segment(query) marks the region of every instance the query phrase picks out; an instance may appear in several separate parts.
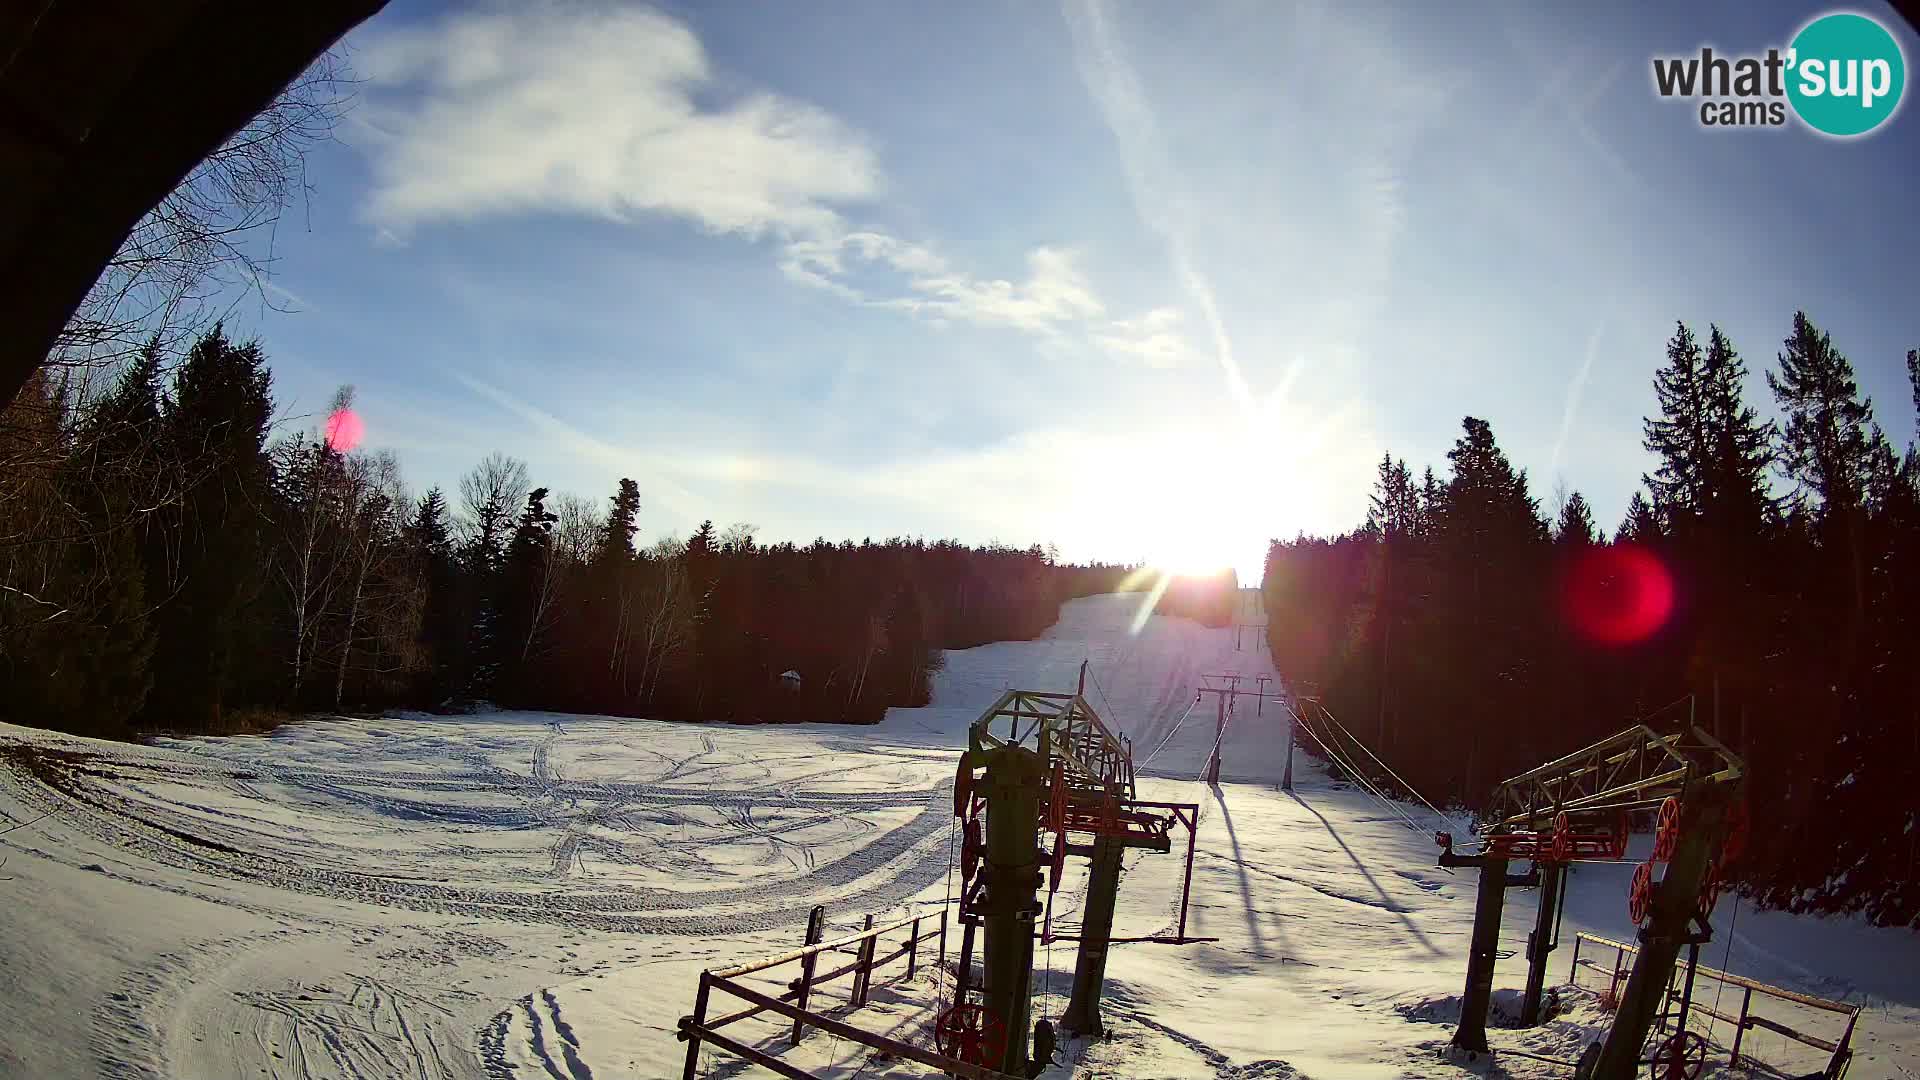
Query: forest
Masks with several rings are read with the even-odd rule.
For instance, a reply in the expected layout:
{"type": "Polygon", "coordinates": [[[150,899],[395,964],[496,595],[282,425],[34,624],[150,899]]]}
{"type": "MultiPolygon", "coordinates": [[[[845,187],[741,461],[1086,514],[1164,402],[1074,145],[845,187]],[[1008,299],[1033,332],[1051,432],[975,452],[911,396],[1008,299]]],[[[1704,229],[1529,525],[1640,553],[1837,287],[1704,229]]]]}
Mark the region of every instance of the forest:
{"type": "MultiPolygon", "coordinates": [[[[748,524],[638,543],[645,515],[640,485],[626,478],[603,500],[536,487],[523,462],[494,453],[459,481],[457,491],[409,494],[396,459],[351,448],[338,430],[276,431],[270,366],[258,344],[232,341],[216,326],[173,357],[156,341],[132,359],[109,388],[88,398],[42,371],[0,416],[0,700],[9,720],[92,735],[251,730],[303,712],[405,707],[457,709],[483,700],[505,706],[718,721],[878,721],[888,706],[925,704],[941,650],[1035,636],[1053,623],[1064,599],[1120,589],[1130,567],[1061,565],[1047,549],[908,539],[762,544],[748,524]]],[[[1191,585],[1168,592],[1162,609],[1199,609],[1191,585]]],[[[329,417],[351,416],[352,390],[343,388],[329,417]]],[[[1203,614],[1224,620],[1224,602],[1203,614]]]]}
{"type": "MultiPolygon", "coordinates": [[[[1440,472],[1387,455],[1380,463],[1365,522],[1346,535],[1272,542],[1263,585],[1276,664],[1424,795],[1472,808],[1503,778],[1639,722],[1664,731],[1692,720],[1746,757],[1755,841],[1737,872],[1750,897],[1791,910],[1859,911],[1880,924],[1920,926],[1920,663],[1920,449],[1897,452],[1859,388],[1852,363],[1804,313],[1796,314],[1766,381],[1781,420],[1766,422],[1745,395],[1749,369],[1732,341],[1711,325],[1704,340],[1679,323],[1653,380],[1660,415],[1644,418],[1644,445],[1653,467],[1611,535],[1578,491],[1546,508],[1482,419],[1468,417],[1440,472]]],[[[1920,413],[1920,354],[1905,359],[1920,413]]]]}

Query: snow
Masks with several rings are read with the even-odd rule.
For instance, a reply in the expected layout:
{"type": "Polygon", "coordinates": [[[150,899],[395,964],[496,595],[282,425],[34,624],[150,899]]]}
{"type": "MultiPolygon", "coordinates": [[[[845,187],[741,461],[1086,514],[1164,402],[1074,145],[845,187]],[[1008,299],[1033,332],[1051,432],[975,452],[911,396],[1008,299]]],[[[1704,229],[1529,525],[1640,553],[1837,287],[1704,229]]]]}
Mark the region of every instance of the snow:
{"type": "MultiPolygon", "coordinates": [[[[832,934],[907,911],[937,912],[948,894],[953,755],[969,724],[1004,688],[1072,689],[1081,659],[1091,660],[1087,697],[1145,753],[1166,742],[1143,773],[1142,795],[1203,805],[1188,931],[1215,943],[1116,945],[1109,966],[1106,1041],[1069,1044],[1048,1077],[1565,1077],[1561,1067],[1504,1052],[1494,1067],[1445,1054],[1463,977],[1476,882],[1435,867],[1431,839],[1299,755],[1296,793],[1277,791],[1288,742],[1282,712],[1244,700],[1226,731],[1222,785],[1198,779],[1215,736],[1212,699],[1189,711],[1201,674],[1275,675],[1263,650],[1235,651],[1232,632],[1156,615],[1130,635],[1135,596],[1074,600],[1043,638],[949,653],[928,708],[893,711],[881,725],[741,728],[522,713],[299,723],[263,736],[112,745],[0,724],[0,815],[32,823],[1,837],[0,1075],[46,1077],[678,1077],[677,1017],[690,1010],[698,972],[793,947],[812,904],[827,904],[832,934]]],[[[1920,1075],[1920,934],[1752,909],[1726,897],[1702,961],[1800,990],[1864,1003],[1852,1078],[1920,1075]]],[[[1624,865],[1578,867],[1551,981],[1564,982],[1576,929],[1627,939],[1624,865]]],[[[1130,854],[1115,933],[1154,934],[1174,922],[1181,857],[1130,854]]],[[[776,1024],[754,1019],[730,1029],[838,1080],[927,1075],[820,1033],[787,1051],[776,1024]]],[[[849,1022],[919,1041],[942,977],[927,963],[912,982],[891,967],[849,1022]]],[[[1562,1014],[1540,1028],[1491,1031],[1496,1048],[1571,1059],[1607,1022],[1590,995],[1569,993],[1562,1014]]],[[[1515,1013],[1533,894],[1514,889],[1507,906],[1495,1013],[1515,1013]]],[[[1064,1007],[1074,947],[1039,950],[1038,1007],[1054,1016],[1064,1007]]],[[[1056,930],[1077,924],[1085,863],[1072,860],[1053,912],[1056,930]]],[[[714,1051],[701,1075],[760,1074],[714,1051]]],[[[822,992],[827,1006],[845,1003],[845,982],[822,992]]]]}

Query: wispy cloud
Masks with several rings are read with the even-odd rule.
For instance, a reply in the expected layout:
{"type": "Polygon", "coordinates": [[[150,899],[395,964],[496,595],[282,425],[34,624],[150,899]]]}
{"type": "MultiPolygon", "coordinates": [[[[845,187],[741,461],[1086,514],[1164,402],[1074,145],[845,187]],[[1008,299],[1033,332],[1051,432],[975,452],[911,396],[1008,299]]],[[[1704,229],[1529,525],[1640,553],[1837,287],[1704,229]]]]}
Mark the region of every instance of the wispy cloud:
{"type": "MultiPolygon", "coordinates": [[[[1260,387],[1275,364],[1304,362],[1320,373],[1359,354],[1357,344],[1383,312],[1406,212],[1402,187],[1403,165],[1418,126],[1440,109],[1444,93],[1422,74],[1418,58],[1398,52],[1389,30],[1338,4],[1262,10],[1246,27],[1248,40],[1273,47],[1246,49],[1283,77],[1260,86],[1255,97],[1232,84],[1209,84],[1204,107],[1196,107],[1193,86],[1169,83],[1164,93],[1180,97],[1181,131],[1164,131],[1155,99],[1134,60],[1120,22],[1127,17],[1153,19],[1153,10],[1092,0],[1062,0],[1081,80],[1115,142],[1138,216],[1164,243],[1171,273],[1199,312],[1228,393],[1250,419],[1268,407],[1263,400],[1286,390],[1260,387]],[[1231,315],[1226,297],[1251,277],[1266,285],[1260,318],[1282,322],[1286,337],[1248,332],[1231,315]],[[1269,212],[1247,211],[1260,202],[1233,180],[1251,170],[1261,177],[1258,195],[1279,201],[1269,212]],[[1233,265],[1234,277],[1217,279],[1208,265],[1233,265]],[[1211,141],[1191,131],[1196,122],[1221,138],[1211,141]],[[1223,148],[1231,157],[1204,157],[1223,148]]],[[[1154,51],[1158,70],[1192,70],[1205,56],[1180,57],[1163,47],[1154,51]]]]}
{"type": "Polygon", "coordinates": [[[786,276],[863,306],[900,312],[940,326],[958,324],[1011,329],[1055,343],[1077,343],[1161,367],[1183,357],[1175,310],[1115,319],[1071,251],[1043,244],[1027,253],[1025,279],[1004,279],[966,271],[923,244],[847,223],[847,208],[875,201],[885,189],[880,161],[863,135],[818,107],[760,91],[725,101],[701,42],[685,24],[646,9],[603,10],[537,3],[521,8],[452,15],[433,24],[374,38],[358,61],[370,84],[358,139],[372,158],[374,181],[363,210],[381,244],[400,243],[409,229],[430,223],[529,212],[572,213],[625,222],[644,214],[677,217],[711,233],[774,240],[786,276]]]}
{"type": "Polygon", "coordinates": [[[1179,199],[1171,189],[1178,181],[1159,137],[1157,122],[1134,72],[1114,38],[1106,10],[1099,0],[1070,0],[1066,9],[1081,75],[1119,145],[1131,192],[1143,222],[1163,236],[1176,276],[1203,313],[1213,344],[1213,349],[1235,400],[1250,413],[1254,406],[1252,395],[1238,364],[1215,291],[1195,260],[1186,225],[1178,209],[1179,199]]]}
{"type": "Polygon", "coordinates": [[[941,326],[958,323],[1013,329],[1056,343],[1084,343],[1114,356],[1164,368],[1180,363],[1190,352],[1181,333],[1182,315],[1175,307],[1158,308],[1130,318],[1113,318],[1073,251],[1047,246],[1036,247],[1026,255],[1026,277],[1022,280],[981,277],[958,269],[933,250],[873,229],[836,236],[798,240],[786,246],[781,265],[788,278],[832,293],[859,305],[904,312],[941,326]]]}

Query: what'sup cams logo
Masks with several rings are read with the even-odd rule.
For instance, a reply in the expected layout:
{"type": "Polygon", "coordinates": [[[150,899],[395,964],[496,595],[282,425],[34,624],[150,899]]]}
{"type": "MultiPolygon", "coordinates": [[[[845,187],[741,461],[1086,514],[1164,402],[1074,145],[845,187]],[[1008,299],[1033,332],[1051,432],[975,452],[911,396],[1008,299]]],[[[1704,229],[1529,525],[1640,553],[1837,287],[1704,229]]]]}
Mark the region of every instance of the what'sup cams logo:
{"type": "Polygon", "coordinates": [[[1847,11],[1822,15],[1805,25],[1786,48],[1769,48],[1764,55],[1722,56],[1708,46],[1695,55],[1654,57],[1652,63],[1654,85],[1659,97],[1698,100],[1699,123],[1708,127],[1781,127],[1791,114],[1817,133],[1842,138],[1865,135],[1881,127],[1897,112],[1905,89],[1906,61],[1899,42],[1888,29],[1870,17],[1847,11]]]}

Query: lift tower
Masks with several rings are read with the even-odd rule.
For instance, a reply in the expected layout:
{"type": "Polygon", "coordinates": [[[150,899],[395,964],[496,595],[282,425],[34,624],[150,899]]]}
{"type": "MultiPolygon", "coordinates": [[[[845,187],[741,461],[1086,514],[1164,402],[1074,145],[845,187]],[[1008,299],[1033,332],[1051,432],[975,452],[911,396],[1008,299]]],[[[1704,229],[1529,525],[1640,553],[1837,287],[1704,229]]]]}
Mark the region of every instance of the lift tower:
{"type": "MultiPolygon", "coordinates": [[[[1485,1031],[1505,888],[1518,884],[1541,886],[1540,901],[1527,950],[1529,970],[1522,1006],[1522,1023],[1538,1022],[1547,958],[1553,949],[1568,864],[1581,861],[1617,861],[1625,857],[1631,812],[1658,810],[1654,856],[1635,871],[1628,909],[1639,930],[1641,950],[1604,1043],[1595,1045],[1581,1063],[1575,1080],[1628,1080],[1635,1075],[1656,1008],[1683,945],[1695,950],[1712,936],[1706,920],[1724,880],[1724,866],[1738,857],[1745,842],[1741,797],[1747,770],[1741,759],[1700,728],[1692,725],[1663,735],[1642,724],[1502,782],[1492,792],[1478,854],[1455,854],[1451,835],[1437,834],[1443,866],[1480,868],[1481,875],[1461,1018],[1452,1045],[1481,1053],[1488,1049],[1485,1031]],[[1527,876],[1508,875],[1508,863],[1521,858],[1532,864],[1527,876]],[[1655,864],[1666,863],[1665,876],[1654,880],[1655,864]]],[[[1685,1038],[1684,1002],[1677,1038],[1685,1038]]]]}
{"type": "MultiPolygon", "coordinates": [[[[962,849],[961,962],[957,998],[936,1028],[982,1050],[979,1064],[1015,1075],[1039,1071],[1028,1052],[1033,946],[1043,908],[1037,892],[1042,884],[1057,892],[1067,855],[1090,855],[1092,862],[1072,995],[1062,1023],[1077,1034],[1100,1032],[1099,1004],[1117,897],[1122,855],[1128,847],[1167,852],[1175,824],[1189,828],[1188,881],[1191,873],[1191,831],[1197,822],[1197,805],[1137,800],[1131,744],[1112,733],[1081,694],[1009,690],[973,724],[956,778],[953,806],[965,823],[962,849]],[[975,1002],[970,981],[976,927],[984,932],[983,975],[975,1002]],[[1073,834],[1090,837],[1091,843],[1070,843],[1073,834]]],[[[1184,941],[1185,887],[1183,883],[1180,932],[1184,941]]]]}

